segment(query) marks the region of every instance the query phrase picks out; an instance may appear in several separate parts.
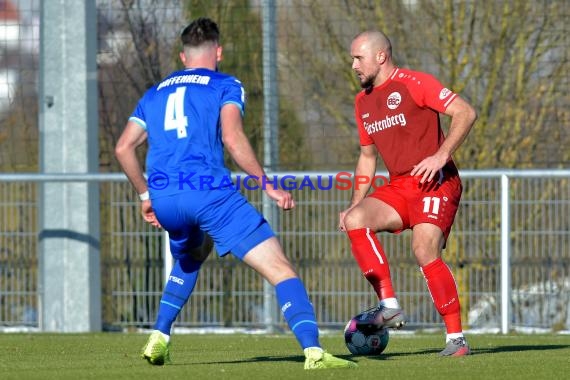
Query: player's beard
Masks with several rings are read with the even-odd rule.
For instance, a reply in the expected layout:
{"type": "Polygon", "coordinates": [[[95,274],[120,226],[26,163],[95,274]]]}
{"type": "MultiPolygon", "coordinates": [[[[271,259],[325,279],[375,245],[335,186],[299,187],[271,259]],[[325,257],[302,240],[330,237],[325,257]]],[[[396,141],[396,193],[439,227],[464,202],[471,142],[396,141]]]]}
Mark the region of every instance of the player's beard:
{"type": "Polygon", "coordinates": [[[372,87],[376,76],[370,75],[363,78],[360,83],[362,88],[366,89],[372,87]]]}

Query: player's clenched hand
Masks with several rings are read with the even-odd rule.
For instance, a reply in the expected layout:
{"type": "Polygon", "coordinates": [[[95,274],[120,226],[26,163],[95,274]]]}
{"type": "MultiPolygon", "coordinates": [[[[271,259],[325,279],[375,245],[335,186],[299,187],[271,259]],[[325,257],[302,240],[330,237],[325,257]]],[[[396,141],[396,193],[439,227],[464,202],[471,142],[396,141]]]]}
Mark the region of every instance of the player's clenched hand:
{"type": "Polygon", "coordinates": [[[279,189],[267,188],[266,191],[267,195],[277,203],[278,207],[283,208],[281,209],[287,210],[291,209],[295,207],[295,203],[291,193],[284,190],[279,189]]]}
{"type": "Polygon", "coordinates": [[[141,213],[143,217],[144,220],[148,223],[157,228],[161,228],[161,226],[152,208],[151,202],[150,200],[146,200],[141,202],[141,213]]]}
{"type": "Polygon", "coordinates": [[[438,174],[440,169],[445,165],[448,159],[441,155],[436,154],[426,158],[416,165],[414,167],[410,174],[413,176],[420,176],[422,177],[420,181],[421,184],[432,181],[436,174],[438,174]]]}

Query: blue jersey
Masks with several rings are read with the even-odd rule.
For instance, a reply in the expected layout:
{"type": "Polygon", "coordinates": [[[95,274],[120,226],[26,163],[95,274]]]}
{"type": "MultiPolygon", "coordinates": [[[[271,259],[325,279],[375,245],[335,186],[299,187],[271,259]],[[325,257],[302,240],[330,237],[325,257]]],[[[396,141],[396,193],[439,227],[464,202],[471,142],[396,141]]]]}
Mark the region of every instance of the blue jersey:
{"type": "Polygon", "coordinates": [[[149,191],[152,199],[177,193],[195,190],[206,190],[233,186],[229,169],[225,166],[220,119],[220,113],[223,106],[229,103],[236,105],[243,114],[245,107],[245,94],[241,82],[234,77],[215,71],[200,68],[175,71],[159,83],[148,90],[140,100],[129,120],[135,122],[147,131],[149,147],[146,160],[149,191]]]}

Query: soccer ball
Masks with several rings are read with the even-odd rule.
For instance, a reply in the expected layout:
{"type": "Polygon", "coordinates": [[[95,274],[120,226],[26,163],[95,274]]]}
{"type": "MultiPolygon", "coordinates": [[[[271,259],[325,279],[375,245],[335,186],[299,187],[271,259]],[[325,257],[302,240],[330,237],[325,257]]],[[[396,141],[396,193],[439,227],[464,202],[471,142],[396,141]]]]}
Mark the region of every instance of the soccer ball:
{"type": "Polygon", "coordinates": [[[363,318],[363,315],[367,312],[363,312],[352,318],[347,324],[344,331],[345,344],[350,352],[355,355],[379,355],[384,351],[388,344],[389,340],[389,333],[387,328],[377,328],[373,327],[362,331],[357,329],[356,325],[357,321],[363,318]]]}

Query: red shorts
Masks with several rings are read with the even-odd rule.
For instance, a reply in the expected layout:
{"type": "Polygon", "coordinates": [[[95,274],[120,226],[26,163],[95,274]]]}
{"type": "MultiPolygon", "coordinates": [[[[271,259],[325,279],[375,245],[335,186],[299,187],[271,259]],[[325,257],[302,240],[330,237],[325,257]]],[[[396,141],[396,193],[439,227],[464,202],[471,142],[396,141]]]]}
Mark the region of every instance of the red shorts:
{"type": "Polygon", "coordinates": [[[421,223],[428,223],[436,225],[443,231],[445,239],[447,240],[457,211],[462,191],[462,184],[458,174],[446,172],[441,183],[435,182],[419,184],[421,177],[414,177],[408,176],[391,179],[388,185],[379,187],[369,196],[385,202],[397,211],[403,222],[403,229],[393,232],[397,233],[421,223]]]}

